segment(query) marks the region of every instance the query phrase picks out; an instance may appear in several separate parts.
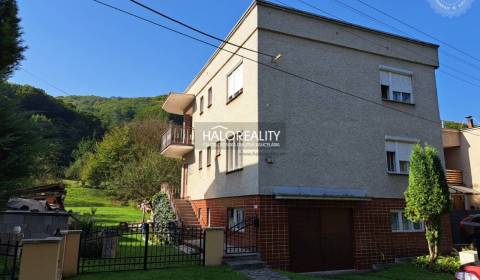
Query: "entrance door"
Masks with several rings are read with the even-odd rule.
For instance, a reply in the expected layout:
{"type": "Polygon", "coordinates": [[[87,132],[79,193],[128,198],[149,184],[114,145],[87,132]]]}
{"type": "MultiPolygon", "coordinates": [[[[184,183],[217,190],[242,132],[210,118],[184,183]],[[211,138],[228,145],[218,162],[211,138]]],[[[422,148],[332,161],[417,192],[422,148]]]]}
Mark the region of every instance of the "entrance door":
{"type": "Polygon", "coordinates": [[[319,271],[349,269],[353,268],[353,254],[352,213],[351,209],[335,208],[289,208],[289,240],[290,258],[291,270],[298,272],[319,271]]]}

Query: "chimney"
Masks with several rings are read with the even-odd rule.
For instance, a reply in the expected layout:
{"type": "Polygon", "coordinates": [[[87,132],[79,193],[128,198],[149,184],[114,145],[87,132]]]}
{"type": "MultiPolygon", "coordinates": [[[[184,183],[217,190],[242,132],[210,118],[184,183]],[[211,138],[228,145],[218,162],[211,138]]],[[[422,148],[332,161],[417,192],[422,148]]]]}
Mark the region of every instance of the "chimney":
{"type": "Polygon", "coordinates": [[[473,117],[471,116],[467,116],[466,118],[467,124],[467,128],[474,128],[474,124],[473,117]]]}

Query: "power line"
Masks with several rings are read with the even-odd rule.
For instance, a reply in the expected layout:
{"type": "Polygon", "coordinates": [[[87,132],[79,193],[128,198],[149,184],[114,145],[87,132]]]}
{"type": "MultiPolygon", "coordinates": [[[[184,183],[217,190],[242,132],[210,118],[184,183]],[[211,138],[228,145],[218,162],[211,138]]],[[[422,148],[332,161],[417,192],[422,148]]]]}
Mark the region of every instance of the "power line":
{"type": "MultiPolygon", "coordinates": [[[[376,18],[350,5],[349,5],[341,0],[332,0],[334,1],[348,9],[352,10],[358,14],[378,23],[382,24],[397,31],[406,35],[407,36],[411,36],[411,34],[392,25],[386,22],[376,18]]],[[[468,65],[480,70],[480,67],[477,65],[467,61],[444,50],[440,49],[440,53],[441,52],[449,56],[453,57],[462,62],[468,65]]],[[[480,79],[470,74],[460,70],[459,69],[446,64],[447,63],[442,63],[443,66],[461,74],[467,76],[478,81],[480,81],[480,79]]],[[[442,41],[436,40],[438,41],[442,43],[444,42],[442,41]]]]}
{"type": "MultiPolygon", "coordinates": [[[[309,7],[325,14],[337,20],[344,21],[344,20],[337,16],[333,14],[321,9],[317,6],[303,0],[296,0],[299,2],[309,7]]],[[[390,51],[399,53],[393,49],[369,39],[358,34],[350,31],[346,29],[342,28],[344,31],[361,39],[369,42],[373,44],[381,47],[390,51]]],[[[402,48],[410,52],[425,58],[429,60],[434,63],[439,62],[421,53],[411,49],[405,46],[397,45],[397,46],[402,48]]],[[[450,69],[455,72],[468,76],[480,82],[480,79],[456,68],[445,64],[443,66],[450,69]]],[[[461,79],[454,75],[449,76],[463,82],[467,81],[463,78],[461,79]]],[[[470,82],[466,82],[469,84],[480,88],[480,85],[470,82]]],[[[273,0],[284,5],[287,7],[283,2],[277,0],[273,0]]],[[[439,69],[440,72],[444,72],[445,70],[439,69]]],[[[389,24],[385,23],[387,26],[391,26],[389,24]]],[[[383,21],[377,20],[381,23],[383,21]]]]}
{"type": "Polygon", "coordinates": [[[213,35],[203,31],[190,25],[183,22],[158,11],[154,9],[135,0],[131,0],[129,1],[133,3],[158,15],[167,19],[183,26],[187,28],[203,35],[216,40],[225,44],[227,44],[240,48],[269,57],[273,59],[277,57],[276,56],[255,50],[235,44],[213,35]]]}
{"type": "MultiPolygon", "coordinates": [[[[231,43],[192,26],[181,21],[173,18],[157,10],[139,2],[135,0],[128,0],[160,16],[183,26],[187,28],[196,32],[227,44],[231,44],[239,48],[242,48],[252,52],[268,56],[274,60],[275,56],[267,54],[241,46],[231,43]]],[[[358,13],[371,19],[390,27],[395,29],[400,32],[404,33],[408,35],[409,34],[389,24],[368,15],[350,6],[339,0],[334,0],[346,7],[352,9],[358,13]]],[[[451,69],[453,71],[469,77],[477,81],[480,81],[480,78],[477,78],[466,72],[459,70],[454,67],[448,65],[442,64],[447,68],[451,69]]],[[[333,17],[341,20],[340,18],[332,14],[322,10],[315,6],[303,0],[297,0],[300,2],[315,9],[316,9],[333,17]]],[[[399,45],[408,51],[426,58],[430,60],[434,63],[438,62],[423,54],[410,49],[411,48],[399,45]]],[[[379,44],[371,40],[369,40],[353,32],[348,32],[364,40],[369,41],[374,44],[379,45],[379,44]]],[[[469,82],[469,84],[480,88],[480,85],[476,85],[475,83],[469,82]]],[[[388,48],[384,45],[380,45],[382,48],[388,48]]],[[[465,81],[465,78],[459,79],[456,80],[465,81]]]]}
{"type": "Polygon", "coordinates": [[[61,92],[66,95],[71,96],[71,94],[70,94],[61,88],[57,86],[45,79],[31,72],[25,68],[22,67],[21,70],[33,77],[37,79],[42,81],[51,87],[61,92]]]}
{"type": "Polygon", "coordinates": [[[352,97],[371,104],[379,106],[386,109],[389,109],[408,116],[424,120],[441,126],[441,121],[434,120],[408,112],[400,110],[396,108],[385,105],[374,101],[334,87],[322,83],[309,78],[304,77],[298,74],[293,73],[270,65],[266,63],[247,57],[236,52],[225,49],[217,46],[211,43],[174,29],[155,22],[132,13],[108,4],[98,0],[92,0],[98,3],[115,10],[134,17],[138,19],[154,25],[161,28],[171,31],[175,33],[191,39],[202,43],[219,50],[227,52],[235,56],[241,57],[241,58],[258,64],[277,71],[285,74],[308,82],[336,92],[343,95],[352,97]]]}
{"type": "Polygon", "coordinates": [[[361,0],[356,0],[356,1],[361,3],[366,6],[390,18],[414,30],[424,35],[445,45],[475,60],[480,62],[480,59],[470,54],[465,51],[458,48],[443,40],[439,39],[439,38],[428,33],[404,21],[388,13],[369,4],[361,0]]]}

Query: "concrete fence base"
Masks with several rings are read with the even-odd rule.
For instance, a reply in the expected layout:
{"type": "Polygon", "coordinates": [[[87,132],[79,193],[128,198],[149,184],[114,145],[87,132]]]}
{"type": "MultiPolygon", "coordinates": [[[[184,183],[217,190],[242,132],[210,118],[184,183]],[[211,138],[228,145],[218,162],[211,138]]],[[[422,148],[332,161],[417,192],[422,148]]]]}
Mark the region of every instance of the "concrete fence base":
{"type": "Polygon", "coordinates": [[[23,244],[22,255],[20,265],[19,280],[60,280],[62,277],[73,276],[77,274],[77,266],[81,231],[62,231],[60,236],[41,239],[23,239],[23,244]]]}

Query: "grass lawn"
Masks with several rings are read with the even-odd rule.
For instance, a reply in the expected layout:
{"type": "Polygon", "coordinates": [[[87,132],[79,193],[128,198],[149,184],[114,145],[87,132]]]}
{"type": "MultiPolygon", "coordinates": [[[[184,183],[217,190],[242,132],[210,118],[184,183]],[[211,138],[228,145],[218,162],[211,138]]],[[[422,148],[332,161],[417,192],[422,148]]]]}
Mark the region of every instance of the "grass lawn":
{"type": "Polygon", "coordinates": [[[246,280],[247,278],[241,274],[223,266],[219,267],[208,267],[194,266],[192,267],[185,267],[173,269],[163,269],[144,271],[121,272],[86,274],[78,276],[74,278],[69,278],[69,280],[145,280],[168,279],[172,280],[177,279],[181,279],[190,280],[194,279],[207,280],[223,279],[234,280],[246,280]]]}
{"type": "Polygon", "coordinates": [[[435,273],[427,271],[410,264],[403,265],[399,265],[377,272],[373,272],[357,274],[348,274],[332,277],[322,277],[306,276],[301,274],[286,272],[281,272],[285,275],[294,280],[415,280],[419,279],[426,280],[449,280],[453,279],[453,275],[445,273],[435,273]]]}
{"type": "Polygon", "coordinates": [[[138,209],[132,206],[125,206],[113,201],[112,198],[108,197],[103,190],[84,188],[79,186],[77,182],[65,180],[65,183],[67,187],[67,193],[65,201],[65,207],[67,211],[70,210],[81,213],[90,213],[91,208],[96,208],[96,219],[100,224],[107,225],[116,225],[120,222],[138,222],[142,221],[142,212],[138,209]]]}

